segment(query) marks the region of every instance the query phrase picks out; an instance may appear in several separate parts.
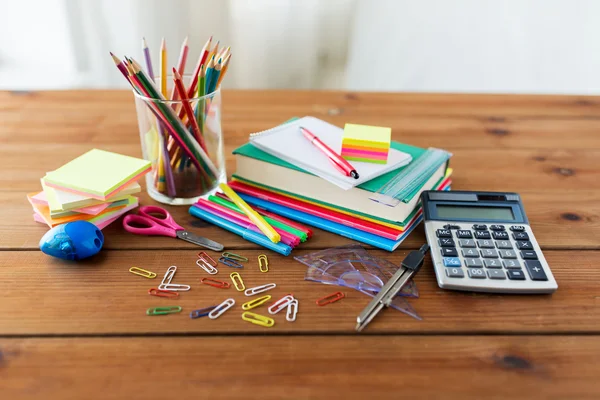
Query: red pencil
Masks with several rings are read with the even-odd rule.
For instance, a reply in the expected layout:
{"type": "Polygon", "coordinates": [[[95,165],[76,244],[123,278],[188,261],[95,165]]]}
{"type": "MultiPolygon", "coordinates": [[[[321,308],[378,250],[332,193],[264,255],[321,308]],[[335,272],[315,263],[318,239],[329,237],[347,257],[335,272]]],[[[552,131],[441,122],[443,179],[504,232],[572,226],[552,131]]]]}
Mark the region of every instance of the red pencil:
{"type": "Polygon", "coordinates": [[[200,56],[196,65],[189,84],[187,94],[189,98],[193,98],[195,94],[196,88],[198,81],[198,76],[200,72],[202,66],[205,62],[208,56],[210,49],[210,45],[212,41],[212,35],[210,37],[201,51],[200,56]]]}
{"type": "Polygon", "coordinates": [[[176,89],[179,93],[183,107],[183,111],[186,113],[193,132],[196,137],[197,141],[205,152],[208,153],[203,137],[196,120],[194,114],[193,110],[190,104],[181,76],[175,68],[173,68],[174,81],[176,89]]]}

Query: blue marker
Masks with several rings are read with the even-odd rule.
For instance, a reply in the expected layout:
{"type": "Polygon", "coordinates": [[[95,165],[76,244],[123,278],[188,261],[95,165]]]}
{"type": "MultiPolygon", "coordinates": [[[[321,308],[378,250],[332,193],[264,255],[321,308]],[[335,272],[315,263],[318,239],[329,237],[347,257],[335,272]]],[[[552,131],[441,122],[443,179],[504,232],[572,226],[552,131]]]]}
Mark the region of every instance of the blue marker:
{"type": "Polygon", "coordinates": [[[92,223],[85,221],[75,221],[56,226],[47,232],[41,239],[39,245],[42,252],[51,256],[67,260],[80,260],[97,254],[102,248],[104,241],[104,237],[101,231],[92,223]]]}

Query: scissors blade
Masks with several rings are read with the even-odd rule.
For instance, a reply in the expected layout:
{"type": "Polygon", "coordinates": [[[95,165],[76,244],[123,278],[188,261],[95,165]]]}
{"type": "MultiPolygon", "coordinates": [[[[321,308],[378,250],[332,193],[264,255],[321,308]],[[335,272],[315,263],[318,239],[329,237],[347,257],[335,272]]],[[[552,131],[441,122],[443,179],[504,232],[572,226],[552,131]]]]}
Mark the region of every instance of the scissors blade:
{"type": "Polygon", "coordinates": [[[197,245],[203,247],[216,251],[220,251],[224,249],[223,245],[219,243],[206,238],[184,230],[182,231],[177,231],[177,237],[181,239],[197,245]]]}

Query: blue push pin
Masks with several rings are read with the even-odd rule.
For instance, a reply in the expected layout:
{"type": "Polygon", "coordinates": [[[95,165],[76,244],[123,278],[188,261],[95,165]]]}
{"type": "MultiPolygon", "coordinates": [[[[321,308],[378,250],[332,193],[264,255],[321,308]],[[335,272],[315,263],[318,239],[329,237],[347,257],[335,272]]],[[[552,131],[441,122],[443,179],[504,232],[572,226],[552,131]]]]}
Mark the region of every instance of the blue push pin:
{"type": "Polygon", "coordinates": [[[104,241],[104,237],[101,231],[92,223],[85,221],[75,221],[56,226],[50,230],[41,238],[39,246],[42,252],[51,256],[67,260],[80,260],[97,254],[102,248],[104,241]]]}

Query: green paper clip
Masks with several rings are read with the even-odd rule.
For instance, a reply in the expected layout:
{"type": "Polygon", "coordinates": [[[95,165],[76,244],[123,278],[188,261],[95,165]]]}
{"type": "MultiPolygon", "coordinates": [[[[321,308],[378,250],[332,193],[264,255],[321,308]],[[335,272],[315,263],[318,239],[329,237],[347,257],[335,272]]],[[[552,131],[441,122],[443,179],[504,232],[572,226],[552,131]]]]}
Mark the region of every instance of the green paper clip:
{"type": "Polygon", "coordinates": [[[227,252],[223,252],[222,255],[223,257],[235,260],[235,261],[248,262],[249,259],[240,255],[233,253],[227,252]]]}
{"type": "Polygon", "coordinates": [[[173,313],[177,313],[182,311],[182,307],[180,306],[173,306],[171,307],[159,307],[151,308],[147,309],[146,314],[150,316],[157,315],[164,315],[173,313]]]}

